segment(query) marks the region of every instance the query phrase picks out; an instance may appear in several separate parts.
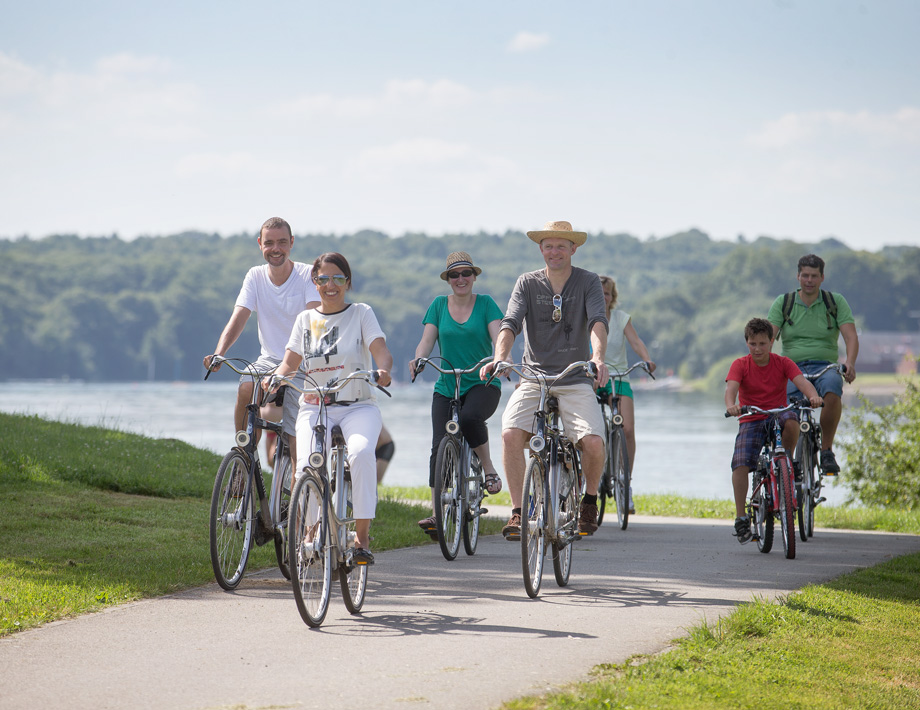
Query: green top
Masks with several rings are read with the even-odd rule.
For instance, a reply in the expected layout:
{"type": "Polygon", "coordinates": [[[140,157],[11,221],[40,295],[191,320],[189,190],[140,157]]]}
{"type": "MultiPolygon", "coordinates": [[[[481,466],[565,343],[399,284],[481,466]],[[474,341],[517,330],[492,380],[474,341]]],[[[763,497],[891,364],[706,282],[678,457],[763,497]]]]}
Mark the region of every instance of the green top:
{"type": "Polygon", "coordinates": [[[836,325],[828,330],[827,323],[827,310],[821,295],[809,306],[805,306],[797,290],[790,316],[793,325],[783,322],[782,311],[784,295],[779,295],[770,308],[767,319],[780,329],[778,336],[782,341],[782,354],[797,363],[809,360],[838,362],[838,341],[840,324],[855,323],[850,307],[844,297],[838,293],[831,293],[837,305],[836,325]]]}
{"type": "MultiPolygon", "coordinates": [[[[424,324],[434,324],[438,329],[438,343],[440,354],[447,362],[440,365],[445,368],[466,369],[493,353],[493,345],[488,329],[489,323],[502,320],[502,312],[491,296],[476,294],[471,316],[462,324],[456,322],[449,313],[447,295],[437,296],[430,306],[423,320],[424,324]]],[[[454,376],[442,374],[435,385],[435,392],[449,398],[454,397],[456,380],[454,376]]],[[[483,383],[477,372],[461,375],[460,395],[462,396],[474,386],[483,383]]],[[[497,378],[491,383],[500,389],[500,383],[497,378]]]]}

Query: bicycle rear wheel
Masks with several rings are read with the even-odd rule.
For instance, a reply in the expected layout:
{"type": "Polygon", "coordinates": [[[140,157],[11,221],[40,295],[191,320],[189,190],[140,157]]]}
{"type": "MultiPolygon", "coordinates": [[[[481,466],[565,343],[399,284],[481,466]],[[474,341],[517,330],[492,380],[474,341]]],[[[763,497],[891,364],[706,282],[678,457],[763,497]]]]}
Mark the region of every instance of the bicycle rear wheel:
{"type": "Polygon", "coordinates": [[[775,475],[778,481],[779,495],[779,512],[782,538],[786,559],[794,559],[796,551],[794,479],[786,455],[782,454],[774,457],[772,461],[775,475]]]}
{"type": "Polygon", "coordinates": [[[483,493],[483,477],[481,463],[475,453],[471,452],[471,461],[470,470],[462,497],[463,505],[463,517],[462,538],[465,551],[467,555],[474,555],[478,544],[480,525],[480,516],[479,511],[482,505],[483,493]]]}
{"type": "MultiPolygon", "coordinates": [[[[572,542],[577,534],[577,522],[579,507],[574,474],[571,480],[567,480],[568,474],[560,469],[558,481],[565,484],[565,490],[560,492],[561,499],[559,517],[556,524],[556,538],[552,543],[552,555],[554,574],[558,586],[562,587],[568,584],[571,571],[573,551],[572,542]]],[[[574,467],[577,464],[574,450],[570,450],[574,467]]],[[[562,464],[558,462],[553,465],[563,469],[562,464]]]]}
{"type": "Polygon", "coordinates": [[[817,463],[818,452],[815,440],[810,434],[807,438],[808,444],[802,464],[803,468],[803,486],[806,490],[806,500],[803,506],[805,510],[799,515],[803,515],[806,533],[807,537],[811,538],[814,533],[814,522],[815,508],[820,498],[821,486],[817,463]]]}
{"type": "Polygon", "coordinates": [[[538,595],[541,584],[545,552],[545,505],[544,486],[545,472],[543,459],[536,457],[531,457],[526,469],[523,488],[521,522],[522,562],[525,589],[529,597],[534,598],[538,595]]]}
{"type": "Polygon", "coordinates": [[[749,508],[751,521],[757,540],[758,549],[763,553],[769,553],[772,548],[774,537],[774,520],[771,510],[772,506],[769,497],[765,492],[765,485],[757,486],[759,481],[764,476],[764,472],[759,472],[755,475],[754,484],[756,491],[752,496],[749,508]]]}
{"type": "Polygon", "coordinates": [[[243,578],[253,540],[253,527],[255,519],[255,504],[252,487],[249,483],[249,460],[241,451],[234,449],[223,458],[217,473],[211,498],[209,525],[209,544],[211,561],[216,580],[224,590],[234,590],[243,578]]]}
{"type": "Polygon", "coordinates": [[[302,474],[296,484],[292,495],[289,519],[289,559],[291,563],[293,592],[298,609],[304,621],[311,627],[317,627],[322,623],[327,613],[331,591],[331,546],[329,542],[329,525],[323,500],[320,481],[315,474],[307,472],[302,474]]]}
{"type": "MultiPolygon", "coordinates": [[[[343,552],[344,561],[339,569],[339,579],[344,602],[346,607],[351,614],[358,614],[363,606],[366,592],[368,565],[356,565],[353,560],[355,522],[345,523],[346,533],[346,548],[343,552]]],[[[345,516],[348,520],[354,518],[352,506],[352,485],[350,480],[345,481],[345,491],[346,503],[345,516]]]]}
{"type": "Polygon", "coordinates": [[[618,425],[611,434],[611,443],[614,452],[613,469],[613,478],[614,496],[616,504],[617,516],[620,529],[627,529],[629,517],[629,462],[624,431],[618,425]]]}
{"type": "Polygon", "coordinates": [[[449,435],[445,435],[440,442],[436,460],[434,498],[437,502],[434,509],[439,543],[443,556],[449,561],[455,560],[459,549],[463,516],[460,497],[461,490],[460,453],[456,440],[449,435]]]}
{"type": "Polygon", "coordinates": [[[606,446],[604,468],[598,490],[598,518],[597,523],[599,527],[602,524],[606,508],[608,498],[613,498],[613,450],[609,433],[609,425],[605,416],[605,442],[606,446]]]}
{"type": "Polygon", "coordinates": [[[797,446],[797,459],[802,475],[802,480],[795,483],[798,506],[797,514],[799,534],[801,540],[806,543],[813,534],[814,516],[814,449],[810,434],[804,433],[800,436],[797,446]]]}
{"type": "MultiPolygon", "coordinates": [[[[276,509],[272,510],[272,515],[277,530],[274,541],[277,563],[282,574],[286,579],[291,580],[291,575],[288,562],[288,556],[289,546],[286,538],[287,520],[292,490],[292,480],[293,468],[288,449],[285,445],[280,471],[275,475],[280,475],[280,491],[276,509]]],[[[276,454],[280,453],[282,447],[279,443],[276,454]]],[[[273,479],[272,486],[277,484],[273,479]]]]}

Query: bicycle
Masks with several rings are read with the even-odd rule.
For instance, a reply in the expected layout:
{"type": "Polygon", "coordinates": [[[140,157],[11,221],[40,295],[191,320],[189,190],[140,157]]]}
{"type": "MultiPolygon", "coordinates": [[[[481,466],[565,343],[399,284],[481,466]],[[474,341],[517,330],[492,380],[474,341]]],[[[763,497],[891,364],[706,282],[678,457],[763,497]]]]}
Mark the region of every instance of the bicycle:
{"type": "MultiPolygon", "coordinates": [[[[260,546],[274,540],[277,563],[285,578],[290,579],[287,551],[287,513],[290,501],[292,467],[288,437],[281,424],[260,417],[261,409],[269,400],[259,383],[274,371],[258,372],[249,361],[238,358],[229,359],[213,354],[210,368],[204,377],[206,381],[216,365],[225,364],[240,375],[251,375],[254,380],[252,400],[247,406],[245,429],[236,433],[234,447],[224,457],[218,469],[211,498],[209,524],[209,545],[211,561],[217,583],[225,590],[234,590],[242,580],[253,544],[260,546]],[[275,432],[278,442],[274,459],[270,492],[267,498],[258,451],[257,429],[275,432]]],[[[281,391],[277,397],[279,402],[284,395],[281,391]]]]}
{"type": "MultiPolygon", "coordinates": [[[[814,508],[826,500],[821,494],[825,474],[818,464],[822,443],[821,423],[814,418],[812,408],[802,407],[800,421],[800,433],[793,456],[794,465],[801,474],[801,480],[796,480],[796,488],[798,504],[798,522],[800,539],[805,543],[814,533],[814,508]]],[[[830,370],[835,370],[842,376],[846,369],[845,364],[831,363],[818,373],[811,375],[803,373],[806,379],[813,382],[830,370]]]]}
{"type": "Polygon", "coordinates": [[[479,536],[480,517],[489,511],[480,505],[485,497],[485,480],[478,457],[471,449],[461,431],[459,422],[461,409],[460,390],[462,375],[478,371],[483,364],[491,361],[492,357],[485,357],[473,366],[462,370],[453,368],[445,358],[436,356],[437,360],[447,364],[449,369],[443,368],[430,358],[418,358],[412,383],[428,363],[441,374],[449,374],[455,377],[455,394],[449,405],[449,417],[436,456],[433,497],[437,539],[443,556],[449,561],[454,560],[458,554],[461,538],[467,555],[475,554],[479,536]]]}
{"type": "Polygon", "coordinates": [[[355,519],[352,513],[352,481],[347,459],[347,445],[340,426],[333,425],[330,432],[331,446],[327,456],[326,445],[327,420],[326,409],[331,397],[352,380],[363,380],[390,396],[387,390],[376,384],[377,372],[359,370],[339,378],[333,378],[321,387],[308,375],[307,380],[312,386],[300,386],[287,378],[276,377],[271,385],[281,381],[304,394],[317,396],[320,412],[313,429],[315,433],[313,450],[308,457],[308,465],[297,479],[292,493],[288,527],[289,556],[292,572],[291,578],[296,604],[303,620],[311,627],[320,627],[328,610],[332,582],[338,579],[346,608],[352,614],[358,614],[363,606],[367,585],[367,564],[355,560],[355,519]]]}
{"type": "Polygon", "coordinates": [[[530,456],[525,472],[521,510],[522,565],[525,589],[529,597],[537,598],[542,582],[543,567],[547,540],[551,545],[555,580],[559,586],[566,586],[570,578],[573,548],[571,543],[581,536],[578,529],[579,501],[586,485],[579,454],[574,443],[565,434],[558,407],[558,399],[548,394],[554,384],[572,372],[582,369],[591,376],[596,376],[595,364],[587,361],[580,361],[571,364],[557,376],[548,376],[525,364],[498,363],[492,377],[513,370],[523,379],[535,382],[541,387],[540,404],[534,416],[534,433],[529,442],[530,456]]]}
{"type": "MultiPolygon", "coordinates": [[[[777,416],[783,412],[803,408],[798,403],[792,403],[780,408],[765,410],[753,405],[741,406],[741,416],[752,414],[765,414],[769,416],[764,425],[770,430],[759,454],[757,465],[753,473],[752,490],[747,507],[753,530],[753,536],[761,553],[769,553],[773,547],[775,519],[779,519],[784,552],[787,559],[794,559],[796,554],[795,531],[795,513],[797,506],[795,494],[794,478],[789,459],[782,444],[782,429],[777,416]]],[[[726,417],[732,416],[725,412],[726,417]]]]}
{"type": "MultiPolygon", "coordinates": [[[[605,440],[607,447],[605,466],[599,488],[598,503],[598,526],[602,524],[608,497],[612,499],[615,504],[619,528],[626,531],[629,517],[631,477],[631,468],[623,425],[624,419],[619,410],[620,395],[616,393],[615,382],[612,387],[612,397],[609,406],[605,399],[598,397],[605,423],[605,440]]],[[[639,362],[631,366],[624,372],[610,372],[611,379],[621,380],[625,378],[635,369],[641,369],[654,379],[647,362],[639,362]]]]}

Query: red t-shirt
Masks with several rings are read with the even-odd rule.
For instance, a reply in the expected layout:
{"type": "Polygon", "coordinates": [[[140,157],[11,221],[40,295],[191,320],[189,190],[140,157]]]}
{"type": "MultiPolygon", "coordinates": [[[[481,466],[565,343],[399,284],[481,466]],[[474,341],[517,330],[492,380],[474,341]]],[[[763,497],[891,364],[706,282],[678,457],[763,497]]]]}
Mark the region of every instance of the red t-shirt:
{"type": "MultiPolygon", "coordinates": [[[[737,359],[732,363],[726,381],[732,380],[740,383],[739,398],[739,405],[752,405],[765,409],[782,408],[788,403],[786,387],[788,381],[800,375],[801,371],[791,359],[770,352],[768,364],[760,366],[755,363],[752,356],[748,355],[737,359]]],[[[765,419],[766,415],[749,415],[744,421],[751,421],[765,419]]]]}

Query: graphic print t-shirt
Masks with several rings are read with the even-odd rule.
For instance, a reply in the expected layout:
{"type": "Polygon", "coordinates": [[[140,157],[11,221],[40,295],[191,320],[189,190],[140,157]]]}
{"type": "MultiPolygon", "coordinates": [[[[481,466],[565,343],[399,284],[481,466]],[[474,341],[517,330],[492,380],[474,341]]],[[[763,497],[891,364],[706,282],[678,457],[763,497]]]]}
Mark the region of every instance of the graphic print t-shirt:
{"type": "MultiPolygon", "coordinates": [[[[334,314],[323,314],[316,308],[302,312],[295,321],[287,347],[304,358],[303,367],[307,375],[320,385],[326,384],[331,378],[341,376],[359,370],[368,370],[372,368],[372,358],[368,347],[376,338],[386,338],[373,311],[366,303],[348,304],[344,310],[334,314]]],[[[374,389],[364,382],[352,381],[336,394],[336,400],[342,402],[370,400],[375,401],[374,389]]]]}

